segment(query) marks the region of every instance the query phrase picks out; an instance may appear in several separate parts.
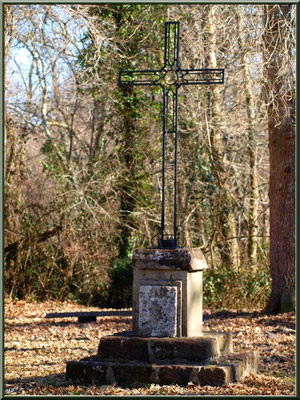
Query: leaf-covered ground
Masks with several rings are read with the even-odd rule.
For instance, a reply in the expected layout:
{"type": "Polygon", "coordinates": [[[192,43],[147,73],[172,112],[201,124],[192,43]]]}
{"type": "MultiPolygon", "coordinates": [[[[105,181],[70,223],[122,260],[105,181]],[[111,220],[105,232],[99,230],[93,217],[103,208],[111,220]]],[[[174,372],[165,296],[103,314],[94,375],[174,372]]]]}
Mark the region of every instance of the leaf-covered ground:
{"type": "Polygon", "coordinates": [[[45,314],[52,312],[96,311],[100,309],[79,306],[71,303],[46,302],[37,304],[24,301],[5,301],[5,395],[20,395],[161,395],[295,395],[295,313],[288,313],[275,316],[267,316],[254,312],[228,311],[216,313],[204,312],[204,330],[233,332],[233,340],[234,352],[246,349],[258,349],[260,354],[260,373],[256,376],[251,376],[240,382],[221,387],[206,386],[202,387],[191,384],[184,386],[175,385],[169,386],[150,385],[145,388],[131,389],[114,386],[75,386],[65,380],[66,361],[79,359],[96,353],[100,337],[131,328],[131,317],[98,317],[96,322],[82,324],[78,323],[76,318],[45,319],[45,314]]]}

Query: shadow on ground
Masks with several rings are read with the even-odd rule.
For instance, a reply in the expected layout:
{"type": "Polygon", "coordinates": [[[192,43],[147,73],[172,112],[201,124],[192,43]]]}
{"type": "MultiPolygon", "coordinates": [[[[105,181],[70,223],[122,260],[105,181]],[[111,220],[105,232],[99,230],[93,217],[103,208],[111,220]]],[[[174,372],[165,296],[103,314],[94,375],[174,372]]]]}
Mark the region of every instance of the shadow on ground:
{"type": "Polygon", "coordinates": [[[60,386],[66,386],[70,384],[70,382],[66,381],[65,377],[65,373],[60,374],[52,374],[45,376],[35,376],[17,379],[13,379],[5,381],[4,390],[5,395],[12,395],[16,394],[22,390],[28,390],[33,389],[39,387],[45,387],[50,386],[54,388],[60,386]]]}
{"type": "MultiPolygon", "coordinates": [[[[73,325],[76,326],[80,325],[83,323],[77,321],[77,320],[60,321],[52,320],[49,320],[45,321],[37,321],[22,323],[15,323],[7,322],[5,323],[6,327],[16,327],[25,328],[33,326],[38,327],[47,327],[51,325],[55,325],[57,327],[64,327],[73,325]]],[[[132,317],[127,317],[119,316],[115,318],[113,317],[98,317],[97,321],[88,322],[86,323],[98,324],[102,322],[106,322],[108,320],[112,323],[119,323],[121,319],[123,324],[124,323],[128,323],[132,321],[132,317]]]]}

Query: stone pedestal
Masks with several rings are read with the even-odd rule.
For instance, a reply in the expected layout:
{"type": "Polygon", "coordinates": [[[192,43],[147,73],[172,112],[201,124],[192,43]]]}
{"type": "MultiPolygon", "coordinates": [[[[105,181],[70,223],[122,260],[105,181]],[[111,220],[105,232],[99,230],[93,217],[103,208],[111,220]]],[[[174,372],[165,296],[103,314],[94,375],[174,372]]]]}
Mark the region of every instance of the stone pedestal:
{"type": "Polygon", "coordinates": [[[251,374],[257,374],[259,359],[257,351],[234,353],[232,347],[232,334],[223,332],[202,332],[202,274],[207,265],[200,250],[186,249],[145,249],[135,251],[133,258],[133,332],[122,332],[101,338],[97,355],[77,361],[67,362],[66,378],[80,384],[116,384],[124,386],[137,387],[151,383],[162,384],[181,384],[186,385],[190,382],[199,385],[222,385],[238,381],[251,374]]]}
{"type": "Polygon", "coordinates": [[[202,300],[203,296],[202,285],[203,270],[208,267],[201,251],[187,248],[177,249],[153,249],[137,249],[133,256],[133,331],[135,335],[149,337],[187,337],[200,336],[202,331],[202,300]]]}

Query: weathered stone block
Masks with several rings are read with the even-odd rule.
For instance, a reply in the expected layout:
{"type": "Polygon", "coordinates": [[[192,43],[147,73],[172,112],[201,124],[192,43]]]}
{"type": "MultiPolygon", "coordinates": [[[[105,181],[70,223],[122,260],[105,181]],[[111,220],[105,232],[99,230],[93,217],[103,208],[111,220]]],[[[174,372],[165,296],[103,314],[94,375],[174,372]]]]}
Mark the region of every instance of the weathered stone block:
{"type": "Polygon", "coordinates": [[[71,380],[77,383],[88,384],[106,384],[107,380],[106,371],[107,373],[107,368],[108,364],[106,362],[92,361],[72,361],[67,363],[66,374],[66,379],[71,380]]]}
{"type": "Polygon", "coordinates": [[[230,332],[219,332],[207,331],[203,331],[203,333],[202,333],[204,337],[214,337],[216,338],[218,343],[219,349],[221,355],[226,355],[233,352],[232,339],[232,333],[230,332]]]}
{"type": "Polygon", "coordinates": [[[185,385],[190,382],[194,383],[198,383],[198,375],[200,368],[199,366],[177,365],[172,365],[160,366],[162,365],[153,368],[152,376],[153,382],[159,384],[163,385],[167,385],[174,384],[175,381],[179,385],[185,385]]]}
{"type": "Polygon", "coordinates": [[[168,360],[172,360],[172,362],[202,362],[208,359],[229,354],[227,349],[232,348],[232,338],[230,333],[225,333],[205,332],[204,336],[189,338],[158,338],[150,337],[146,338],[131,336],[129,334],[117,336],[113,335],[104,337],[100,339],[97,360],[116,361],[121,359],[126,360],[135,360],[147,362],[158,362],[168,360]]]}
{"type": "Polygon", "coordinates": [[[203,385],[217,386],[221,386],[229,383],[232,382],[232,369],[227,366],[205,366],[207,367],[202,367],[198,375],[198,380],[199,378],[198,384],[203,385]]]}
{"type": "Polygon", "coordinates": [[[111,359],[115,360],[120,359],[128,360],[149,361],[148,350],[148,342],[147,338],[137,337],[129,337],[129,338],[117,336],[108,336],[100,339],[98,350],[98,355],[99,359],[103,359],[107,360],[111,359]]]}
{"type": "Polygon", "coordinates": [[[175,360],[196,361],[201,362],[213,357],[220,356],[218,344],[216,338],[207,338],[201,337],[199,338],[187,338],[164,340],[149,340],[148,346],[149,352],[149,359],[153,362],[157,360],[175,360]]]}
{"type": "Polygon", "coordinates": [[[185,385],[191,382],[198,385],[203,385],[219,386],[238,381],[251,374],[256,374],[258,369],[258,353],[253,351],[243,353],[231,354],[222,360],[217,360],[208,365],[204,363],[186,362],[179,364],[171,362],[161,362],[156,364],[147,362],[136,361],[120,361],[116,362],[100,361],[92,358],[79,361],[74,361],[67,363],[67,371],[66,378],[71,379],[74,383],[85,384],[114,384],[135,387],[142,386],[148,383],[167,384],[181,384],[185,385]]]}
{"type": "MultiPolygon", "coordinates": [[[[140,321],[143,317],[144,310],[140,312],[140,286],[177,286],[177,312],[173,319],[176,317],[176,337],[187,336],[199,336],[202,331],[202,277],[203,271],[207,266],[201,251],[197,249],[141,249],[135,251],[133,258],[133,331],[135,335],[145,335],[145,332],[141,333],[140,330],[141,326],[140,321]]],[[[164,308],[164,302],[160,303],[164,308]]],[[[170,313],[166,310],[166,314],[170,313]]],[[[168,333],[167,336],[172,336],[168,333]]]]}
{"type": "Polygon", "coordinates": [[[149,379],[152,372],[152,368],[151,364],[139,364],[141,365],[127,364],[125,367],[121,364],[115,364],[113,368],[117,382],[122,382],[122,385],[127,386],[134,387],[138,387],[149,383],[149,379]]]}
{"type": "Polygon", "coordinates": [[[243,379],[247,376],[251,374],[257,374],[259,367],[259,356],[258,351],[244,351],[246,352],[228,354],[227,361],[234,364],[235,368],[234,369],[234,374],[233,381],[239,381],[243,379]]]}
{"type": "Polygon", "coordinates": [[[207,268],[207,264],[202,252],[198,249],[181,248],[179,249],[139,249],[134,252],[133,259],[133,267],[141,269],[166,269],[187,271],[190,272],[195,271],[202,270],[207,268]]]}
{"type": "Polygon", "coordinates": [[[177,332],[177,286],[167,286],[141,285],[139,288],[139,335],[143,336],[158,337],[175,337],[177,332]]]}

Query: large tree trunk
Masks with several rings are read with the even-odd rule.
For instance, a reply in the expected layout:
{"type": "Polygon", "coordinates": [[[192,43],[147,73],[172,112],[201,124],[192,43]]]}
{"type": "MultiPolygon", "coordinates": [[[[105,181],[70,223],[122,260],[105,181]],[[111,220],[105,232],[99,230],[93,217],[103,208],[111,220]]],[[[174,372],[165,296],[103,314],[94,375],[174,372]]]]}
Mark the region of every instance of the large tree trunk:
{"type": "Polygon", "coordinates": [[[289,42],[291,29],[287,29],[291,19],[291,5],[265,6],[265,32],[264,36],[265,46],[265,61],[267,104],[269,139],[270,165],[270,181],[269,186],[270,208],[270,262],[272,281],[272,291],[265,311],[272,313],[291,311],[295,305],[295,94],[291,68],[286,61],[288,54],[292,49],[289,42]]]}

